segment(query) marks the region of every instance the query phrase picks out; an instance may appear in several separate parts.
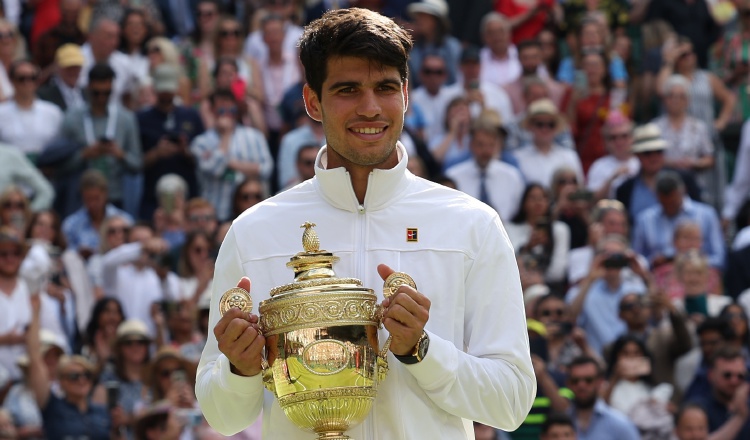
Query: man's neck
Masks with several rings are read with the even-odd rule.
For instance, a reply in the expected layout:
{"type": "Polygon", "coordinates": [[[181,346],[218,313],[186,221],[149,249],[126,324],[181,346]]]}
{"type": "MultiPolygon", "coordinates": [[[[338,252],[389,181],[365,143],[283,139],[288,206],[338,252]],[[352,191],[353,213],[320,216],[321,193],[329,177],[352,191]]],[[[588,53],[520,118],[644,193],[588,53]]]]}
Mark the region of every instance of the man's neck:
{"type": "Polygon", "coordinates": [[[0,275],[0,292],[2,292],[9,296],[12,294],[15,289],[17,281],[18,280],[17,275],[12,276],[4,275],[0,275]]]}
{"type": "Polygon", "coordinates": [[[672,126],[681,127],[686,118],[687,114],[684,112],[678,112],[680,113],[668,114],[668,119],[670,123],[672,126]]]}
{"type": "Polygon", "coordinates": [[[280,50],[272,50],[274,51],[269,51],[269,64],[274,65],[278,65],[283,64],[283,52],[280,50]]]}
{"type": "Polygon", "coordinates": [[[491,53],[493,58],[503,60],[509,58],[509,46],[507,46],[503,48],[499,48],[497,51],[493,49],[491,49],[491,53]]]}
{"type": "Polygon", "coordinates": [[[111,55],[111,53],[98,53],[92,48],[92,54],[94,58],[97,63],[104,63],[108,62],[109,58],[111,55]]]}
{"type": "Polygon", "coordinates": [[[398,157],[397,146],[394,149],[389,157],[383,162],[377,165],[367,166],[353,164],[340,156],[328,147],[327,159],[328,161],[327,168],[332,169],[344,166],[349,173],[354,192],[360,205],[364,202],[370,175],[374,169],[390,169],[394,167],[398,164],[398,157]]]}
{"type": "Polygon", "coordinates": [[[87,211],[88,214],[90,219],[93,224],[98,224],[104,219],[106,212],[106,208],[105,206],[102,210],[93,212],[91,211],[87,211]]]}
{"type": "Polygon", "coordinates": [[[607,288],[611,291],[618,291],[620,288],[622,284],[622,280],[620,276],[616,276],[618,277],[610,279],[605,278],[604,280],[607,288]]]}
{"type": "Polygon", "coordinates": [[[30,109],[33,105],[35,99],[34,95],[28,96],[21,95],[17,93],[14,98],[17,106],[22,109],[26,110],[30,109]]]}
{"type": "Polygon", "coordinates": [[[91,108],[91,114],[94,116],[105,116],[107,112],[107,107],[106,105],[102,106],[96,105],[92,105],[91,108]]]}
{"type": "Polygon", "coordinates": [[[553,143],[551,142],[539,142],[535,141],[535,145],[537,149],[541,152],[545,154],[549,153],[552,149],[553,143]]]}

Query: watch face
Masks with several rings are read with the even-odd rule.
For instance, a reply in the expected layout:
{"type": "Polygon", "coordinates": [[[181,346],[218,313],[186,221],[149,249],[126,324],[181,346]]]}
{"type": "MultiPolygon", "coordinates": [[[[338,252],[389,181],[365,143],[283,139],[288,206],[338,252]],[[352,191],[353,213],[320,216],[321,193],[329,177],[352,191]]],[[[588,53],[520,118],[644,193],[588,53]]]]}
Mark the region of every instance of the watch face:
{"type": "Polygon", "coordinates": [[[418,349],[418,357],[420,361],[426,356],[428,350],[429,344],[429,337],[426,336],[420,341],[418,349]]]}

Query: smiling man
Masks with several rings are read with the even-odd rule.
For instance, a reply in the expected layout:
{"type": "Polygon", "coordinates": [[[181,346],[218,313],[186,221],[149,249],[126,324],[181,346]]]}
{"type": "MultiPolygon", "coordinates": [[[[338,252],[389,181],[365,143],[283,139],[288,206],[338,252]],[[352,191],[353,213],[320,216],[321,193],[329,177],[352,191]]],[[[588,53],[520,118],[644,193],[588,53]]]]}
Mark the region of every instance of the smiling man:
{"type": "Polygon", "coordinates": [[[291,423],[261,384],[261,359],[266,340],[257,330],[258,316],[231,309],[221,318],[218,305],[223,292],[237,285],[250,290],[257,308],[273,287],[289,283],[294,275],[284,265],[300,248],[298,227],[307,221],[315,222],[322,246],[341,258],[334,269],[342,276],[354,276],[376,291],[394,270],[407,272],[418,282],[419,290],[403,285],[392,298],[383,301],[385,330],[378,337],[383,342],[390,333],[389,374],[381,384],[371,412],[365,421],[346,433],[359,440],[432,438],[473,439],[471,420],[506,430],[515,430],[527,415],[537,390],[531,363],[519,277],[512,246],[495,211],[471,197],[416,177],[407,170],[408,154],[399,141],[407,103],[407,57],[412,44],[408,34],[389,19],[365,9],[333,10],[308,26],[300,42],[300,56],[307,75],[303,95],[309,116],[322,123],[327,143],[317,155],[314,178],[252,207],[232,223],[217,257],[209,324],[211,332],[199,365],[196,393],[207,421],[225,436],[245,429],[263,409],[264,439],[313,439],[291,423]]]}

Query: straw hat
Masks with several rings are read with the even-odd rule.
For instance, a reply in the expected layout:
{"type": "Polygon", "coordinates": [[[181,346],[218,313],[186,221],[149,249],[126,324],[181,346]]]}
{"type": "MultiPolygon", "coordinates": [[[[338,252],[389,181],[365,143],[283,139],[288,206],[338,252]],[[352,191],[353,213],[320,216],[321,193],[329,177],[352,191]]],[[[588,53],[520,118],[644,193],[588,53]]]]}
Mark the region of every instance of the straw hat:
{"type": "Polygon", "coordinates": [[[152,340],[146,325],[142,321],[135,319],[131,319],[123,322],[119,325],[116,331],[116,338],[118,342],[133,340],[152,340]]]}
{"type": "Polygon", "coordinates": [[[556,132],[561,130],[565,127],[565,122],[557,107],[552,100],[545,98],[534,101],[530,104],[525,117],[522,123],[523,128],[527,130],[530,128],[530,122],[534,117],[544,115],[553,117],[556,122],[556,132]]]}
{"type": "Polygon", "coordinates": [[[449,16],[448,18],[449,8],[447,2],[444,0],[422,0],[422,1],[411,3],[407,8],[408,14],[413,17],[415,13],[423,13],[434,16],[442,21],[447,27],[449,24],[449,16]]]}
{"type": "Polygon", "coordinates": [[[636,128],[633,132],[633,142],[631,150],[634,154],[657,151],[665,151],[668,147],[668,143],[663,139],[661,131],[657,125],[652,123],[650,123],[636,128]]]}

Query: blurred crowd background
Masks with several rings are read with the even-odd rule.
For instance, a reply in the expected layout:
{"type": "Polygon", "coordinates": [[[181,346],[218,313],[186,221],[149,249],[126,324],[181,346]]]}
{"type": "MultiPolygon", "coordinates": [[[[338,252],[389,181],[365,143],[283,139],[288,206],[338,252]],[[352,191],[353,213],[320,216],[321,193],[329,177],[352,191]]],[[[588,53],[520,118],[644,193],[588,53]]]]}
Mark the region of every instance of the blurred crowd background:
{"type": "MultiPolygon", "coordinates": [[[[216,252],[232,220],[254,204],[314,176],[315,157],[326,139],[321,124],[308,117],[302,101],[303,71],[295,48],[304,25],[331,8],[366,7],[394,18],[411,32],[416,43],[410,58],[409,103],[402,140],[412,173],[469,194],[497,209],[517,254],[539,392],[530,416],[517,432],[506,433],[475,423],[477,439],[749,439],[748,370],[750,363],[750,124],[750,0],[1,0],[0,5],[0,439],[207,439],[220,437],[203,421],[193,391],[197,363],[208,332],[208,311],[216,252]]],[[[261,420],[235,438],[260,438],[261,420]]]]}

